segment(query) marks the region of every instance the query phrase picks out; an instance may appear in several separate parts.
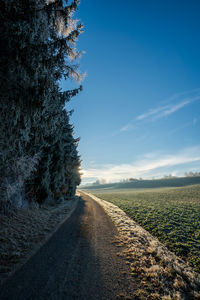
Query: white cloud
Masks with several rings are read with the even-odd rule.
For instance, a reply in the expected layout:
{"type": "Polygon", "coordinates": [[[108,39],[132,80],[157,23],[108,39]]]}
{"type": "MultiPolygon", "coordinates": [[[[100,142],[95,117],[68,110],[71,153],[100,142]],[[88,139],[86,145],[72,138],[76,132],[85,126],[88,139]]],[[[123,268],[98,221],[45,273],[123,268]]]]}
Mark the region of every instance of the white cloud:
{"type": "Polygon", "coordinates": [[[133,125],[130,123],[126,125],[119,130],[122,132],[129,131],[133,129],[133,125]]]}
{"type": "Polygon", "coordinates": [[[119,131],[120,132],[124,132],[132,130],[132,129],[136,127],[133,125],[139,124],[139,123],[144,121],[148,122],[152,122],[157,120],[171,115],[183,108],[195,102],[196,101],[200,100],[200,89],[196,89],[194,90],[189,91],[182,93],[176,94],[171,97],[170,97],[167,102],[166,100],[164,105],[159,105],[158,107],[152,108],[143,113],[139,115],[131,122],[130,122],[122,127],[119,131]]]}
{"type": "Polygon", "coordinates": [[[163,117],[168,116],[176,112],[182,108],[198,100],[200,100],[200,94],[199,96],[191,97],[190,99],[186,99],[182,101],[175,104],[171,104],[163,106],[153,110],[151,110],[145,114],[141,115],[137,117],[137,120],[141,120],[148,119],[148,121],[154,121],[163,117]],[[151,117],[151,118],[148,117],[152,116],[151,117]],[[151,111],[151,116],[150,114],[151,111]]]}
{"type": "Polygon", "coordinates": [[[105,165],[100,168],[90,168],[83,170],[83,181],[92,181],[94,179],[102,178],[109,182],[118,181],[124,178],[128,178],[133,177],[137,178],[141,177],[145,178],[160,177],[169,173],[169,169],[171,174],[172,173],[176,172],[177,175],[180,170],[184,169],[183,173],[191,170],[191,164],[197,162],[200,170],[200,145],[193,147],[184,149],[179,152],[174,154],[170,154],[148,153],[144,155],[135,162],[131,164],[105,165]]]}
{"type": "Polygon", "coordinates": [[[152,116],[157,115],[162,111],[168,107],[169,106],[162,106],[164,107],[160,106],[162,107],[158,107],[154,109],[151,109],[144,113],[138,116],[138,117],[135,119],[140,121],[146,119],[147,119],[147,118],[152,116]]]}

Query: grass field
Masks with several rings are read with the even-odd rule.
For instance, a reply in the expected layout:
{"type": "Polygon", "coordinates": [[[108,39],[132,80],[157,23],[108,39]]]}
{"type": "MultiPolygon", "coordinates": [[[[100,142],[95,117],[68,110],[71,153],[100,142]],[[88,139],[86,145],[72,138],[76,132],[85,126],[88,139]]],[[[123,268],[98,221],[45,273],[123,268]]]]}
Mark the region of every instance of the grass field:
{"type": "Polygon", "coordinates": [[[108,189],[106,188],[113,189],[140,189],[155,188],[176,187],[181,187],[200,184],[200,176],[195,176],[191,177],[177,177],[158,179],[151,179],[147,180],[143,179],[135,179],[123,182],[110,183],[104,184],[100,184],[96,185],[95,183],[89,186],[80,186],[81,189],[88,189],[93,190],[98,189],[108,189]]]}
{"type": "Polygon", "coordinates": [[[174,252],[192,265],[195,271],[200,272],[200,185],[175,188],[167,188],[139,190],[130,189],[122,190],[118,189],[92,190],[92,194],[102,199],[110,202],[116,205],[126,212],[126,214],[142,226],[166,245],[170,250],[174,252]]]}

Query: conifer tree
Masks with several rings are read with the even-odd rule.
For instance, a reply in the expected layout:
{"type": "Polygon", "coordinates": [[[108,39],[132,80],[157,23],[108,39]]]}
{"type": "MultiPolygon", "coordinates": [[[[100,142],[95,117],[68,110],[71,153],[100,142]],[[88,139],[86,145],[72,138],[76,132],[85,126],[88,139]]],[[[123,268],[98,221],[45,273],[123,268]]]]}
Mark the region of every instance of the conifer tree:
{"type": "Polygon", "coordinates": [[[0,17],[1,21],[0,34],[1,49],[0,56],[0,78],[1,82],[0,101],[0,122],[1,126],[0,155],[0,185],[1,191],[0,208],[13,206],[18,200],[27,198],[41,203],[49,197],[58,199],[62,196],[69,197],[74,195],[76,187],[80,182],[79,170],[80,166],[80,159],[77,152],[77,144],[78,140],[73,138],[73,128],[69,122],[69,113],[64,109],[68,101],[79,92],[82,88],[62,92],[59,86],[59,80],[63,78],[74,78],[79,81],[81,77],[74,62],[81,54],[75,50],[75,42],[82,30],[82,25],[77,23],[72,14],[77,10],[79,1],[75,0],[71,2],[58,0],[2,0],[0,4],[0,17]],[[19,175],[16,169],[16,162],[21,175],[19,185],[19,175]],[[8,194],[8,186],[11,187],[12,192],[8,194]],[[18,167],[23,160],[23,167],[18,167]]]}

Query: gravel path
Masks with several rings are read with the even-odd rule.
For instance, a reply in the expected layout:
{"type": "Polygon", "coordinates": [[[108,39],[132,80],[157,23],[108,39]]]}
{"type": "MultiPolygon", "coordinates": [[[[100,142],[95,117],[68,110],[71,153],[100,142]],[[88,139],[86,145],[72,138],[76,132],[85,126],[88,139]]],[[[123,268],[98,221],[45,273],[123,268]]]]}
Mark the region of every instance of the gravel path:
{"type": "Polygon", "coordinates": [[[110,218],[105,213],[102,207],[88,196],[83,195],[77,207],[72,215],[36,254],[0,288],[0,299],[10,299],[8,300],[27,299],[92,299],[134,299],[133,296],[136,286],[134,280],[129,274],[129,269],[120,256],[115,237],[118,233],[110,218]]]}

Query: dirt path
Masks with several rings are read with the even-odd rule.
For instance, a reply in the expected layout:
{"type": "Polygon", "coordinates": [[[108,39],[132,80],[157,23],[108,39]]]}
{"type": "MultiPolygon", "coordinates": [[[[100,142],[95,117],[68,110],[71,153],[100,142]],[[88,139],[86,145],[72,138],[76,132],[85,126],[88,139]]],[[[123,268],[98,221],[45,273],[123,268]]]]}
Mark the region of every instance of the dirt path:
{"type": "Polygon", "coordinates": [[[134,299],[132,296],[136,288],[134,279],[129,276],[129,269],[122,258],[118,256],[119,250],[116,243],[115,238],[117,231],[109,217],[105,213],[101,206],[87,196],[83,196],[73,214],[59,229],[45,245],[17,272],[0,288],[0,300],[7,299],[12,300],[23,299],[119,299],[134,299]]]}

